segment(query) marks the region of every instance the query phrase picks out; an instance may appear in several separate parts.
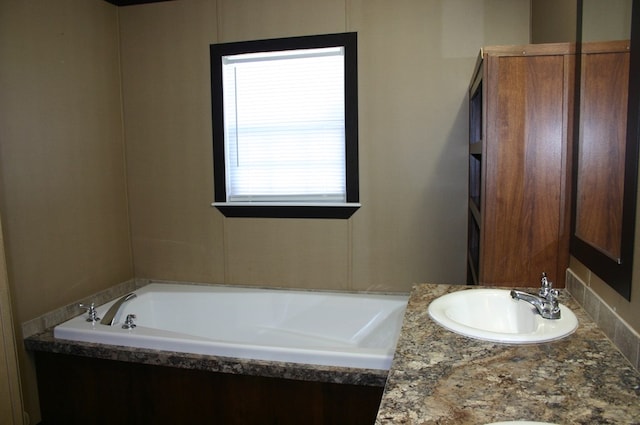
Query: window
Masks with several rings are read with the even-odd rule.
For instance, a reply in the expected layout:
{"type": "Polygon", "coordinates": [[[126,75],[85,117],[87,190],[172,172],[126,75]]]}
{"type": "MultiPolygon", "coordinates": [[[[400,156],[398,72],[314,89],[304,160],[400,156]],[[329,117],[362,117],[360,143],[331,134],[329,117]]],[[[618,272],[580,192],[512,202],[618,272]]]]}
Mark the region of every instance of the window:
{"type": "Polygon", "coordinates": [[[211,60],[215,205],[225,216],[250,217],[348,218],[359,208],[358,175],[357,46],[356,33],[324,35],[210,45],[211,60]]]}

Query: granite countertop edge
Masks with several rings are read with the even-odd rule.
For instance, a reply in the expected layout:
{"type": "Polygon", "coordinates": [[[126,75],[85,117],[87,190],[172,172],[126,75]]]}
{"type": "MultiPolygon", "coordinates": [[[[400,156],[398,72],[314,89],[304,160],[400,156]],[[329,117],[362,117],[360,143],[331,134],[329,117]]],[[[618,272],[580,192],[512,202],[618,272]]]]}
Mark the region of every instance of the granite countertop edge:
{"type": "MultiPolygon", "coordinates": [[[[561,290],[560,301],[575,313],[579,322],[578,329],[571,335],[561,340],[544,343],[519,345],[481,341],[458,335],[439,326],[430,318],[427,309],[431,301],[440,296],[451,292],[476,288],[462,285],[418,284],[413,287],[404,319],[402,329],[375,424],[474,425],[503,421],[527,420],[560,424],[640,424],[640,375],[610,341],[566,290],[561,290]]],[[[535,294],[538,288],[517,288],[535,294]]]]}
{"type": "Polygon", "coordinates": [[[259,360],[188,353],[131,347],[57,339],[51,328],[24,339],[24,344],[27,351],[36,352],[45,352],[95,358],[106,360],[141,363],[150,365],[190,369],[229,374],[237,374],[295,380],[384,387],[388,373],[388,370],[367,369],[259,360]]]}

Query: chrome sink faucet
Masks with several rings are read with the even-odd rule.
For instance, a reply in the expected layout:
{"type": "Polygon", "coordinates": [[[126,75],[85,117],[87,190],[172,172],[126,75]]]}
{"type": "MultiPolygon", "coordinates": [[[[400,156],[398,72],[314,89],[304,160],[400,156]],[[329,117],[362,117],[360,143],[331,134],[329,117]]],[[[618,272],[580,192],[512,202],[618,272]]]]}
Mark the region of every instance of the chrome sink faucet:
{"type": "Polygon", "coordinates": [[[552,282],[548,280],[546,273],[543,272],[541,279],[541,287],[538,292],[538,296],[515,290],[511,290],[510,294],[513,299],[525,301],[534,306],[539,314],[544,318],[549,319],[560,319],[561,315],[558,300],[557,298],[559,293],[558,290],[552,288],[552,282]]]}

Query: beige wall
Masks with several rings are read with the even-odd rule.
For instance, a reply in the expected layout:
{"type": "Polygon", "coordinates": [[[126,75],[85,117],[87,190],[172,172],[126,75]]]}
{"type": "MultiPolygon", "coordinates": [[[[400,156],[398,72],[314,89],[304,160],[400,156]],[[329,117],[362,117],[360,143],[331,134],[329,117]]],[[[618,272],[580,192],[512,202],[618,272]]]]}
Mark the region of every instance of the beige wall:
{"type": "MultiPolygon", "coordinates": [[[[101,0],[1,0],[0,5],[0,197],[14,320],[17,324],[133,277],[126,192],[122,123],[117,8],[101,0]]],[[[38,421],[37,396],[33,367],[20,349],[25,404],[34,424],[38,421]]],[[[17,326],[17,339],[22,338],[17,326]]]]}
{"type": "Polygon", "coordinates": [[[528,39],[529,1],[470,1],[272,0],[185,0],[124,8],[120,11],[125,127],[135,276],[143,277],[227,283],[322,288],[408,290],[412,283],[423,281],[457,283],[465,282],[467,175],[467,128],[466,90],[479,47],[486,44],[526,43],[528,39]],[[212,43],[357,30],[359,39],[359,98],[361,209],[349,220],[227,219],[209,205],[213,198],[208,46],[212,43]]]}
{"type": "MultiPolygon", "coordinates": [[[[0,198],[15,323],[22,322],[133,277],[210,282],[324,288],[408,290],[413,282],[465,282],[467,170],[467,119],[466,90],[480,45],[528,42],[529,0],[439,0],[186,0],[117,8],[101,0],[4,0],[0,4],[0,198]],[[209,205],[213,198],[209,66],[209,43],[356,30],[359,35],[360,171],[362,208],[349,220],[297,220],[227,219],[209,205]]],[[[26,407],[34,422],[38,420],[36,392],[32,367],[22,352],[23,381],[26,407]]]]}
{"type": "Polygon", "coordinates": [[[122,133],[117,8],[99,0],[11,1],[0,2],[0,138],[0,170],[2,181],[2,211],[5,228],[8,266],[16,317],[19,323],[132,277],[122,133]]]}
{"type": "Polygon", "coordinates": [[[576,42],[577,7],[577,0],[531,0],[531,43],[576,42]]]}
{"type": "Polygon", "coordinates": [[[583,0],[582,27],[582,42],[594,41],[623,40],[629,39],[631,28],[631,20],[632,0],[608,0],[604,2],[600,0],[583,0]]]}
{"type": "MultiPolygon", "coordinates": [[[[4,0],[0,2],[0,196],[15,323],[19,323],[134,276],[212,282],[329,288],[406,290],[417,281],[463,283],[465,273],[467,124],[466,89],[480,45],[527,43],[529,35],[529,0],[288,0],[190,0],[117,8],[99,0],[4,0]],[[296,220],[226,219],[209,205],[213,194],[208,51],[209,43],[341,31],[359,31],[361,209],[349,220],[296,220]]],[[[634,270],[633,303],[626,302],[581,266],[571,262],[599,294],[638,330],[639,269],[634,270]]],[[[36,411],[33,376],[26,382],[27,410],[36,411]]],[[[636,264],[640,264],[640,248],[636,246],[636,264]]]]}

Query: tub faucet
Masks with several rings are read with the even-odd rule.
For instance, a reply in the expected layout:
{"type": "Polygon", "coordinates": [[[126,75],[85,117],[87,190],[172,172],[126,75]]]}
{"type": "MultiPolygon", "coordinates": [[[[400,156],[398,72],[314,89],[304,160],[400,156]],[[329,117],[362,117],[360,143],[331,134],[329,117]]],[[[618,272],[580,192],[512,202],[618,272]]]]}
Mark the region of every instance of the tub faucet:
{"type": "Polygon", "coordinates": [[[561,315],[557,298],[559,293],[558,290],[552,288],[552,282],[547,279],[546,273],[542,272],[541,287],[537,296],[513,289],[510,294],[513,299],[527,302],[534,306],[539,314],[544,318],[549,319],[560,319],[561,315]]]}
{"type": "Polygon", "coordinates": [[[115,325],[115,320],[123,303],[124,303],[136,297],[136,293],[129,293],[121,298],[112,305],[107,312],[100,322],[101,324],[111,326],[115,325]]]}
{"type": "Polygon", "coordinates": [[[122,326],[122,329],[134,329],[136,326],[134,320],[136,317],[136,315],[134,314],[128,314],[126,317],[125,322],[122,326]]]}
{"type": "Polygon", "coordinates": [[[88,316],[86,319],[87,322],[91,322],[94,323],[100,319],[97,315],[97,311],[94,304],[93,301],[90,305],[86,305],[81,303],[80,302],[79,307],[87,311],[88,316]]]}

